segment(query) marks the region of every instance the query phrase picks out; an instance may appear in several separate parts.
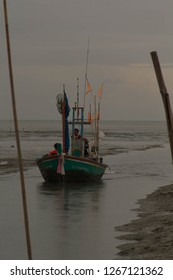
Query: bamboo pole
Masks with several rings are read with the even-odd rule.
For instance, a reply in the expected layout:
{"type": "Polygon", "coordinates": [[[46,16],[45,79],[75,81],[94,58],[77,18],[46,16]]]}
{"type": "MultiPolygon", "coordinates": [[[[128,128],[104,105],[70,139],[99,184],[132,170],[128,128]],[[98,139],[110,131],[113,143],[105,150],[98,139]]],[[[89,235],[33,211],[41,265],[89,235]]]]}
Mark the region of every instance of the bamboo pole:
{"type": "Polygon", "coordinates": [[[99,136],[99,127],[100,113],[100,103],[98,103],[98,109],[96,117],[96,136],[97,150],[97,158],[98,160],[99,150],[99,139],[100,141],[99,136]]]}
{"type": "Polygon", "coordinates": [[[16,139],[18,155],[18,158],[20,173],[21,186],[22,198],[23,206],[24,220],[26,236],[28,259],[32,260],[32,254],[30,237],[29,226],[28,214],[27,207],[26,194],[25,187],[24,174],[23,169],[22,156],[20,144],[20,140],[18,126],[17,112],[16,107],[15,94],[13,77],[12,64],[11,53],[10,42],[9,29],[8,24],[8,20],[7,5],[6,0],[3,1],[4,5],[4,15],[6,34],[7,54],[8,58],[9,74],[10,83],[11,91],[11,95],[13,112],[15,131],[16,139]]]}
{"type": "Polygon", "coordinates": [[[173,118],[171,106],[168,92],[167,91],[162,72],[157,54],[156,50],[155,52],[154,50],[152,53],[151,51],[151,56],[153,63],[157,79],[159,87],[163,102],[165,111],[166,118],[167,124],[168,133],[169,137],[171,151],[172,161],[173,163],[173,118]]]}
{"type": "Polygon", "coordinates": [[[97,155],[97,158],[96,158],[98,161],[98,129],[97,124],[98,126],[97,117],[97,113],[96,98],[96,94],[94,97],[94,109],[95,113],[94,111],[95,118],[94,122],[95,120],[95,143],[97,155]]]}
{"type": "Polygon", "coordinates": [[[65,86],[63,83],[63,93],[62,108],[62,127],[63,141],[63,153],[67,152],[66,151],[65,142],[66,141],[65,138],[65,127],[66,123],[65,116],[65,105],[66,107],[65,101],[66,103],[65,98],[65,86]]]}
{"type": "Polygon", "coordinates": [[[89,52],[89,44],[90,42],[88,37],[87,55],[86,60],[86,67],[85,76],[84,91],[84,101],[83,106],[85,109],[85,102],[86,88],[86,83],[88,76],[87,78],[88,74],[88,66],[89,52]]]}
{"type": "Polygon", "coordinates": [[[77,78],[77,120],[79,120],[79,78],[77,78]]]}

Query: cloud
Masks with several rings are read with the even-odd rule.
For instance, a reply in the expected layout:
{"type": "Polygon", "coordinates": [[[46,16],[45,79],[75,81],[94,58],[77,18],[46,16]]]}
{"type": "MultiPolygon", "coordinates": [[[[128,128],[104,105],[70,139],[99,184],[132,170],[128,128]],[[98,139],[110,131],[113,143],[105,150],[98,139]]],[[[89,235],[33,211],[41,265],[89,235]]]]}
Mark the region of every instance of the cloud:
{"type": "MultiPolygon", "coordinates": [[[[56,111],[52,109],[55,105],[55,96],[62,90],[62,86],[65,82],[71,104],[76,93],[76,81],[78,77],[80,81],[81,101],[83,97],[86,62],[87,41],[90,36],[90,48],[89,53],[88,76],[91,84],[96,92],[102,82],[104,82],[104,93],[102,103],[102,118],[113,119],[163,119],[164,115],[149,51],[157,50],[163,70],[167,87],[170,93],[173,87],[172,81],[173,33],[172,29],[173,21],[172,14],[173,4],[172,0],[129,0],[48,0],[17,0],[8,2],[10,37],[11,41],[15,88],[18,105],[18,111],[20,118],[48,119],[57,118],[56,111]]],[[[3,15],[2,1],[0,7],[0,34],[1,38],[0,71],[1,82],[0,87],[1,95],[0,118],[9,118],[11,108],[10,101],[10,89],[9,84],[3,15]]]]}

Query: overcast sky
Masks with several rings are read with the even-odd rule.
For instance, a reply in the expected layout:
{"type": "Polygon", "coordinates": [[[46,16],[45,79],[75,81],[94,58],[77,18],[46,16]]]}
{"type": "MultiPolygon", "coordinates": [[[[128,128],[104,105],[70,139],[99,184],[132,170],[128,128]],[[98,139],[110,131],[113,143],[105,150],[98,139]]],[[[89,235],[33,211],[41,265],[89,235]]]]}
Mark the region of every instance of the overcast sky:
{"type": "MultiPolygon", "coordinates": [[[[157,51],[168,91],[170,95],[171,102],[173,103],[173,0],[167,0],[35,0],[7,0],[14,78],[18,117],[20,119],[60,119],[56,106],[56,93],[62,93],[64,83],[71,106],[76,95],[76,81],[79,77],[81,100],[82,105],[83,103],[85,70],[88,38],[90,38],[88,76],[93,92],[97,93],[99,86],[104,83],[101,112],[101,118],[109,120],[165,120],[163,107],[150,55],[151,50],[157,51]]],[[[1,0],[0,7],[0,119],[10,119],[12,114],[5,35],[3,7],[3,1],[1,0]]]]}

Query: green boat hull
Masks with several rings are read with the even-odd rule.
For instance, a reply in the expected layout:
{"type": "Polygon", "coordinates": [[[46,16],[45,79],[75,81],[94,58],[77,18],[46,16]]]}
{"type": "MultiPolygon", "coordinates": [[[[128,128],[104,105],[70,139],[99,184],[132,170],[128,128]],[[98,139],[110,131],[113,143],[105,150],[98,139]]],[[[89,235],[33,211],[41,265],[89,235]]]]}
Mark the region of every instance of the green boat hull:
{"type": "Polygon", "coordinates": [[[37,164],[43,177],[45,181],[49,182],[58,181],[92,181],[96,181],[101,179],[107,167],[107,165],[88,158],[85,158],[70,156],[65,155],[63,158],[60,156],[54,155],[56,156],[50,156],[44,157],[38,160],[37,159],[37,164]],[[60,163],[60,167],[58,167],[59,165],[60,163]]]}

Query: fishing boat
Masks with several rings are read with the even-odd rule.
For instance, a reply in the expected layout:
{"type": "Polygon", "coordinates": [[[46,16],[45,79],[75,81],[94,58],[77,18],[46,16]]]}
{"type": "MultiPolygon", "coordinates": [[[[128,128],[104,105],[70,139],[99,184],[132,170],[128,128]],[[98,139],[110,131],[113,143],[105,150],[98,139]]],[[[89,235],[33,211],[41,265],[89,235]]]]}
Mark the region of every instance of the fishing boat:
{"type": "Polygon", "coordinates": [[[72,120],[70,121],[68,120],[70,109],[68,102],[67,96],[64,89],[62,94],[58,94],[56,98],[58,111],[62,114],[62,143],[56,143],[55,148],[56,148],[55,153],[46,155],[37,160],[37,164],[44,180],[48,182],[75,181],[75,182],[82,181],[95,181],[100,180],[105,172],[107,165],[103,163],[103,158],[99,156],[99,122],[98,111],[97,114],[97,119],[95,111],[95,118],[94,123],[95,129],[94,140],[91,145],[84,136],[84,129],[86,125],[91,125],[91,119],[84,119],[84,107],[79,107],[79,103],[78,92],[77,95],[77,101],[72,109],[72,120]],[[76,137],[75,130],[79,132],[80,137],[76,137]],[[69,131],[69,125],[71,125],[71,137],[69,131]]]}

